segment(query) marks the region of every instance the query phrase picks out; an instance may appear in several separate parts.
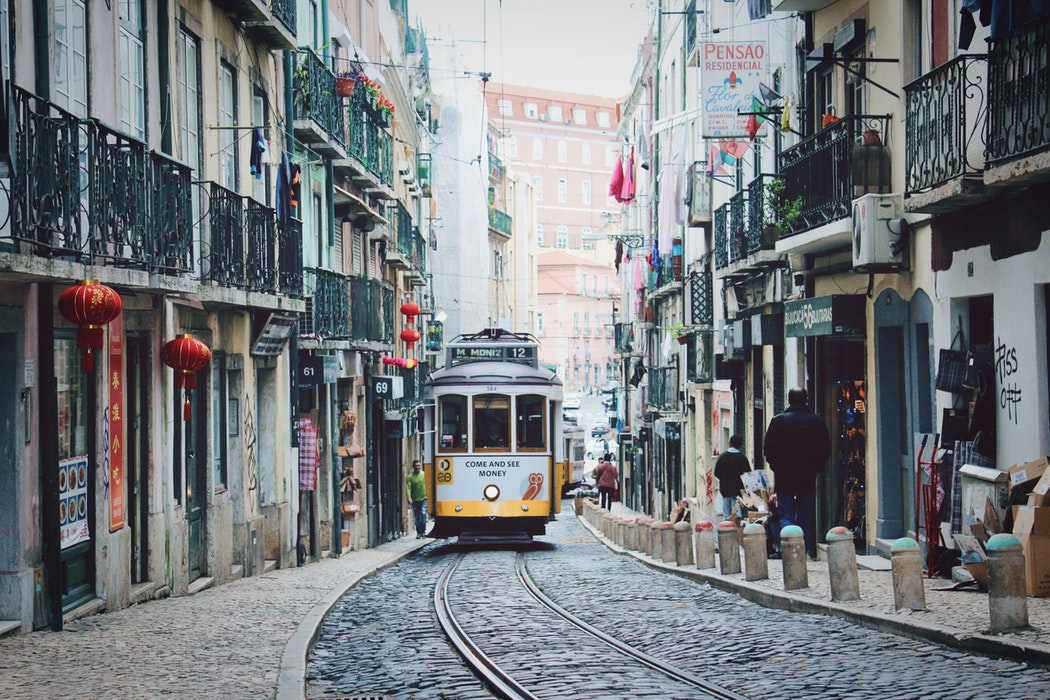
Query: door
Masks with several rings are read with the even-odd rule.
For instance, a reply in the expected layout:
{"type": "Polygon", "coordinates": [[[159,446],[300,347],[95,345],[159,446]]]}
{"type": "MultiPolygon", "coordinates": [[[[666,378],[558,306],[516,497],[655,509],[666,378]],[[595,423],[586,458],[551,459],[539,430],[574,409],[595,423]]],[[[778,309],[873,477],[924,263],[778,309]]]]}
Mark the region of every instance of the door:
{"type": "MultiPolygon", "coordinates": [[[[186,512],[188,539],[188,581],[192,582],[207,573],[206,529],[207,481],[208,461],[205,439],[206,431],[206,408],[207,402],[198,398],[207,393],[200,386],[198,389],[189,393],[191,415],[189,420],[182,421],[185,432],[185,448],[184,459],[186,478],[186,512]]],[[[181,404],[177,416],[182,416],[181,404]]],[[[203,373],[197,375],[199,381],[203,373]]]]}
{"type": "Polygon", "coordinates": [[[148,391],[150,384],[149,343],[148,337],[129,333],[126,338],[127,372],[125,385],[127,393],[125,414],[130,420],[126,438],[128,521],[131,534],[131,583],[141,583],[149,580],[148,531],[149,497],[149,401],[148,391]]]}
{"type": "Polygon", "coordinates": [[[89,408],[94,404],[93,375],[84,373],[74,331],[55,330],[55,376],[57,381],[59,484],[59,516],[61,536],[60,566],[62,605],[63,613],[94,598],[94,557],[92,540],[95,532],[93,480],[92,476],[94,437],[88,429],[94,414],[89,408]]]}

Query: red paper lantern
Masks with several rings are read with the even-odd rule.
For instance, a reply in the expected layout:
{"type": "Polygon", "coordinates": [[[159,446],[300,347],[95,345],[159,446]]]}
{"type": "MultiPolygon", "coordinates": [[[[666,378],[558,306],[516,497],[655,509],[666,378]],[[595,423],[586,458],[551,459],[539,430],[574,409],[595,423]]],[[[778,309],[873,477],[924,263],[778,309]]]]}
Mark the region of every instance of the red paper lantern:
{"type": "Polygon", "coordinates": [[[415,342],[420,340],[421,335],[419,331],[415,329],[406,329],[401,331],[400,336],[401,340],[406,343],[408,351],[412,352],[415,342]]]}
{"type": "Polygon", "coordinates": [[[190,392],[196,388],[195,373],[204,367],[210,362],[212,355],[210,348],[204,343],[194,338],[192,334],[182,334],[165,344],[162,349],[161,358],[164,363],[176,370],[175,379],[175,385],[176,389],[186,388],[186,397],[184,407],[184,420],[190,420],[191,414],[190,392]]]}
{"type": "Polygon", "coordinates": [[[77,348],[86,350],[83,362],[85,372],[92,373],[94,369],[94,350],[101,350],[104,346],[103,326],[115,319],[122,311],[122,299],[116,291],[94,280],[84,280],[77,285],[70,287],[61,294],[58,301],[58,308],[64,318],[78,326],[77,348]]]}
{"type": "Polygon", "coordinates": [[[406,322],[410,325],[414,323],[414,319],[420,312],[420,308],[418,304],[409,301],[408,303],[402,304],[400,308],[401,313],[407,317],[406,322]]]}

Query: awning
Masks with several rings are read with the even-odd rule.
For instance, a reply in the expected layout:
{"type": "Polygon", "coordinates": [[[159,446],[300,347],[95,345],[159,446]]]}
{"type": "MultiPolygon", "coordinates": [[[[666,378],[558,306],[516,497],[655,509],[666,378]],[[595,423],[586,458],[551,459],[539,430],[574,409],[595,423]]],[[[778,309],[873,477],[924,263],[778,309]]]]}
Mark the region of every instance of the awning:
{"type": "Polygon", "coordinates": [[[865,338],[865,311],[866,301],[864,295],[832,295],[784,302],[784,328],[786,337],[811,337],[820,336],[842,338],[865,338]]]}

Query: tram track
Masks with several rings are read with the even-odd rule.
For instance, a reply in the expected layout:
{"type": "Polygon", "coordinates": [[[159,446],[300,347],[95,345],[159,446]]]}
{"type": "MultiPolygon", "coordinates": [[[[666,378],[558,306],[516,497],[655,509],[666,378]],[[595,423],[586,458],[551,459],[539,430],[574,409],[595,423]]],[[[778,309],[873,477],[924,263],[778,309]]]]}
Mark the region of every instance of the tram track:
{"type": "MultiPolygon", "coordinates": [[[[434,606],[441,629],[457,652],[476,675],[502,698],[537,700],[551,696],[541,688],[530,688],[530,682],[515,675],[535,675],[534,671],[526,673],[520,668],[521,662],[517,660],[518,670],[513,670],[514,661],[501,663],[494,658],[498,652],[486,653],[482,645],[495,643],[476,640],[457,617],[453,609],[454,597],[450,595],[449,585],[457,569],[467,555],[460,554],[446,569],[435,584],[434,606]]],[[[621,655],[621,663],[613,665],[622,671],[623,657],[640,666],[656,672],[673,683],[702,692],[694,697],[722,700],[747,700],[746,697],[707,681],[618,640],[575,616],[550,599],[532,580],[526,567],[525,554],[518,552],[515,558],[514,575],[534,603],[539,604],[562,625],[570,625],[586,635],[587,639],[596,640],[607,650],[611,650],[621,655]]],[[[568,636],[551,633],[551,637],[566,643],[568,636]]],[[[621,673],[616,682],[621,685],[627,676],[637,675],[621,673]]],[[[605,652],[595,655],[592,650],[591,657],[603,657],[605,652]]],[[[571,657],[567,650],[558,656],[571,657]]],[[[577,647],[574,651],[579,655],[583,650],[577,647]]]]}

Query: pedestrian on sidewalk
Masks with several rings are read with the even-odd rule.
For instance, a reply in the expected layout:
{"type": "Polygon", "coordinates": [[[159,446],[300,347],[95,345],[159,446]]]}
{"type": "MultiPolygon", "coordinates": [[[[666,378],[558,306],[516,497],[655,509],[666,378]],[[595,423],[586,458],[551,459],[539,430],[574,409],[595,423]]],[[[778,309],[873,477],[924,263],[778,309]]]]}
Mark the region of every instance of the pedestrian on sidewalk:
{"type": "Polygon", "coordinates": [[[406,477],[407,496],[413,512],[417,540],[425,537],[426,523],[427,518],[426,505],[427,494],[424,474],[421,468],[421,463],[418,459],[412,461],[412,472],[406,477]]]}
{"type": "Polygon", "coordinates": [[[774,483],[780,515],[780,528],[795,524],[802,528],[807,551],[812,559],[816,557],[815,490],[816,475],[822,471],[831,452],[830,436],[824,421],[809,408],[807,391],[800,386],[790,390],[788,396],[788,408],[770,421],[764,440],[764,455],[774,473],[774,483]]]}
{"type": "Polygon", "coordinates": [[[607,510],[611,510],[612,496],[617,487],[617,483],[619,475],[618,470],[611,460],[611,454],[606,453],[603,457],[601,462],[595,472],[600,501],[599,506],[607,510]]]}
{"type": "Polygon", "coordinates": [[[741,474],[751,471],[751,465],[747,457],[742,451],[743,439],[740,435],[734,434],[729,438],[729,448],[719,456],[714,468],[714,475],[719,481],[719,489],[722,499],[722,512],[724,517],[727,521],[736,509],[737,498],[743,489],[741,474]]]}

